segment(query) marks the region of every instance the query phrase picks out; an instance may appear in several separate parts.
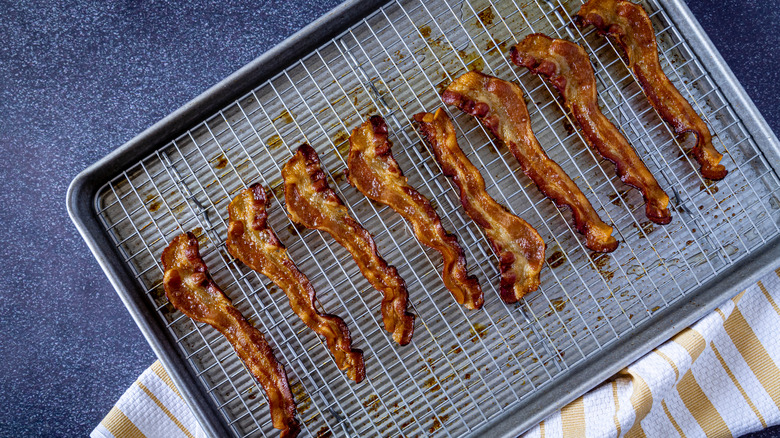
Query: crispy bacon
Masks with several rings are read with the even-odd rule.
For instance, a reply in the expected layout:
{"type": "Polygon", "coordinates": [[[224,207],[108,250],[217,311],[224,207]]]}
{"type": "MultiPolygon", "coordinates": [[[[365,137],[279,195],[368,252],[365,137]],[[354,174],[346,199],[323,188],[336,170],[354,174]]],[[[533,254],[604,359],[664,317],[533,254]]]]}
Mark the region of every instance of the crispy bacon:
{"type": "Polygon", "coordinates": [[[419,241],[442,254],[443,260],[443,281],[458,303],[470,309],[479,309],[484,302],[481,287],[476,277],[468,275],[465,257],[456,237],[445,230],[438,215],[428,200],[408,184],[407,179],[403,174],[392,154],[387,125],[381,116],[373,116],[352,132],[350,139],[350,148],[347,161],[349,182],[367,197],[377,202],[387,205],[404,217],[411,224],[415,235],[419,241]]]}
{"type": "Polygon", "coordinates": [[[240,193],[229,205],[229,223],[227,243],[228,252],[254,270],[266,276],[284,291],[288,297],[292,309],[307,326],[325,338],[329,349],[333,355],[337,366],[356,382],[360,382],[365,376],[365,370],[362,351],[352,348],[350,332],[344,321],[337,316],[320,313],[315,307],[315,291],[307,277],[300,272],[289,256],[285,247],[267,224],[266,202],[267,198],[265,189],[259,184],[254,184],[240,193]]]}
{"type": "Polygon", "coordinates": [[[194,234],[188,232],[177,236],[163,252],[161,260],[165,271],[163,283],[167,298],[174,307],[193,320],[210,325],[224,335],[255,378],[261,385],[267,394],[273,425],[281,431],[280,436],[284,438],[297,436],[301,428],[295,417],[296,408],[283,365],[277,362],[272,349],[261,332],[249,323],[212,279],[205,264],[200,255],[198,241],[194,234]]]}
{"type": "Polygon", "coordinates": [[[531,129],[530,118],[524,101],[522,89],[515,84],[474,71],[464,74],[449,85],[442,95],[443,102],[459,107],[462,110],[476,117],[498,138],[506,144],[510,151],[519,162],[524,173],[531,178],[539,189],[559,207],[565,205],[572,210],[576,229],[586,236],[586,246],[596,252],[611,252],[617,248],[618,243],[612,235],[613,229],[602,221],[584,194],[558,164],[549,158],[539,144],[531,129]]]}
{"type": "Polygon", "coordinates": [[[594,25],[599,32],[615,38],[623,48],[628,56],[629,64],[645,94],[654,108],[658,111],[664,121],[670,124],[677,135],[691,133],[696,136],[696,143],[693,149],[693,155],[701,166],[701,172],[704,177],[716,180],[724,178],[728,172],[720,162],[723,157],[714,147],[709,129],[687,101],[674,86],[662,70],[659,60],[655,35],[650,19],[643,7],[625,0],[588,0],[573,19],[581,26],[594,25]]]}
{"type": "Polygon", "coordinates": [[[351,254],[361,272],[373,287],[384,294],[382,305],[382,316],[385,328],[399,345],[405,345],[410,342],[414,328],[414,316],[406,312],[408,295],[405,283],[394,266],[389,266],[379,254],[371,234],[349,215],[347,209],[338,196],[329,186],[316,151],[309,144],[303,144],[292,158],[287,162],[282,171],[284,181],[286,208],[292,220],[308,228],[326,231],[351,254]]]}
{"type": "Polygon", "coordinates": [[[646,203],[646,215],[651,221],[661,224],[668,224],[671,220],[671,215],[668,209],[669,198],[626,139],[610,121],[605,117],[599,108],[595,76],[588,55],[582,47],[575,43],[560,39],[554,39],[542,34],[530,34],[511,49],[511,58],[516,65],[528,68],[531,72],[547,77],[551,83],[564,97],[565,103],[582,131],[587,142],[604,157],[616,165],[618,175],[623,182],[640,190],[646,203]]]}
{"type": "Polygon", "coordinates": [[[440,108],[434,114],[420,113],[414,116],[426,141],[432,148],[437,161],[441,166],[445,175],[452,177],[460,192],[461,202],[466,212],[484,231],[499,261],[499,270],[501,274],[500,293],[502,300],[507,303],[515,303],[526,294],[537,289],[540,282],[539,275],[543,265],[546,245],[541,237],[533,227],[498,203],[487,193],[484,181],[479,171],[468,159],[458,145],[453,125],[446,113],[440,108]]]}

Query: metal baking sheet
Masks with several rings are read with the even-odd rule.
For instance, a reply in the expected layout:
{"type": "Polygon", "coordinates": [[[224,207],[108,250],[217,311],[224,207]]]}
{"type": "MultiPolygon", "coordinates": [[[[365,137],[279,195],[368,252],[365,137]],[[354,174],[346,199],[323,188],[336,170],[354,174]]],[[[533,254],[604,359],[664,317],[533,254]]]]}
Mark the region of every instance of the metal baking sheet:
{"type": "Polygon", "coordinates": [[[573,27],[570,20],[580,1],[448,0],[386,2],[348,1],[80,174],[72,184],[67,198],[71,217],[208,434],[215,436],[275,436],[263,392],[221,336],[208,326],[194,323],[167,304],[161,284],[160,252],[176,234],[194,229],[213,276],[242,312],[267,335],[288,372],[306,435],[371,436],[515,436],[695,320],[769,267],[780,256],[780,194],[778,142],[682,2],[642,2],[653,18],[664,69],[710,126],[730,174],[717,184],[701,179],[686,151],[691,141],[678,141],[649,105],[614,46],[594,32],[573,27]],[[561,211],[539,193],[503,145],[496,143],[472,118],[450,108],[462,147],[485,176],[490,194],[540,231],[548,246],[540,289],[515,306],[503,305],[497,294],[498,273],[486,239],[462,211],[457,195],[410,122],[412,114],[442,106],[438,93],[455,77],[472,68],[522,84],[536,133],[545,150],[573,177],[606,221],[614,224],[621,246],[612,255],[587,252],[566,211],[561,211]],[[592,56],[604,112],[620,128],[674,200],[673,223],[657,227],[644,218],[641,194],[621,184],[612,165],[589,150],[561,107],[555,93],[538,78],[510,64],[507,48],[533,31],[580,42],[592,56]],[[381,252],[408,282],[411,309],[418,317],[413,343],[399,348],[381,327],[380,296],[360,275],[349,254],[326,235],[294,226],[284,213],[279,169],[302,141],[318,150],[331,182],[353,214],[375,236],[381,252]],[[441,283],[439,255],[421,246],[397,214],[360,196],[344,179],[348,133],[371,113],[387,118],[397,160],[412,184],[433,201],[448,230],[458,235],[470,266],[483,285],[486,301],[482,311],[468,311],[457,305],[441,283]],[[323,343],[294,316],[280,290],[230,257],[224,248],[228,202],[244,187],[259,180],[273,191],[270,222],[303,272],[313,281],[321,308],[344,318],[366,356],[367,380],[356,385],[338,372],[323,343]]]}

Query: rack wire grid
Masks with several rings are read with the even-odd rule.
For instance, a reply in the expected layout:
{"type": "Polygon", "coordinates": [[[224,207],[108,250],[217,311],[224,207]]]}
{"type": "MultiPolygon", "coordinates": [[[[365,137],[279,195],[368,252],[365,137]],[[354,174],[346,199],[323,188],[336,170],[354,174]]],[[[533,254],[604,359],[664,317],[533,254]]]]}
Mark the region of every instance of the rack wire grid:
{"type": "Polygon", "coordinates": [[[656,0],[642,2],[652,18],[664,71],[709,124],[730,175],[720,182],[704,181],[686,152],[693,140],[679,141],[648,103],[615,46],[592,30],[571,25],[580,1],[453,0],[403,0],[390,3],[122,173],[101,189],[95,200],[100,219],[213,401],[237,436],[275,436],[264,394],[223,337],[209,326],[193,322],[172,307],[165,299],[159,255],[176,234],[194,229],[211,274],[243,314],[265,334],[287,371],[305,434],[351,436],[456,436],[469,432],[548,385],[566,378],[571,367],[598,354],[604,347],[639,330],[659,312],[780,233],[780,183],[735,112],[656,0]],[[438,95],[449,82],[471,68],[519,83],[525,91],[534,131],[550,156],[575,180],[603,218],[613,224],[621,246],[611,254],[589,253],[571,224],[570,212],[559,210],[535,188],[506,148],[493,140],[473,118],[449,107],[461,147],[485,177],[490,194],[537,229],[548,245],[539,289],[514,306],[499,300],[496,262],[485,237],[460,208],[458,192],[442,172],[410,121],[411,115],[443,106],[438,95]],[[578,42],[589,52],[597,75],[602,110],[621,130],[672,198],[673,221],[667,226],[654,225],[644,217],[642,194],[620,183],[612,164],[596,156],[573,127],[555,92],[537,77],[509,63],[508,48],[533,31],[578,42]],[[344,174],[349,132],[371,114],[382,114],[389,123],[395,157],[413,185],[432,201],[449,231],[455,233],[485,291],[485,308],[472,312],[458,305],[441,283],[439,254],[419,244],[405,222],[390,209],[366,199],[347,183],[344,174]],[[412,344],[396,345],[381,326],[380,296],[360,274],[350,255],[329,236],[293,225],[285,214],[280,169],[301,142],[309,142],[319,153],[331,184],[356,218],[374,235],[381,254],[397,268],[409,287],[410,310],[418,316],[412,344]],[[321,310],[343,317],[352,332],[354,346],[365,352],[366,380],[356,385],[337,369],[323,342],[294,315],[282,290],[230,257],[225,248],[228,203],[243,187],[258,181],[271,189],[270,224],[288,248],[291,257],[314,284],[321,310]]]}

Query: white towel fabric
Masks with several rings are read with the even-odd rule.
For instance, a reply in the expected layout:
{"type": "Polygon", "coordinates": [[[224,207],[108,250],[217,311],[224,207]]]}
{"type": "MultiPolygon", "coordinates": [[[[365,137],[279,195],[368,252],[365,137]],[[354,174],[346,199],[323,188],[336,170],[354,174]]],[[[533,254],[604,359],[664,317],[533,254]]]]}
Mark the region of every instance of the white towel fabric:
{"type": "Polygon", "coordinates": [[[159,361],[150,366],[121,397],[109,413],[91,433],[91,438],[155,438],[160,437],[181,438],[197,438],[206,437],[175,386],[159,361]]]}
{"type": "MultiPolygon", "coordinates": [[[[579,437],[720,437],[737,436],[780,423],[780,272],[779,268],[655,350],[620,372],[610,380],[577,399],[525,434],[522,438],[579,437]]],[[[91,438],[158,437],[197,437],[205,436],[160,363],[156,363],[145,371],[92,433],[91,438]]]]}

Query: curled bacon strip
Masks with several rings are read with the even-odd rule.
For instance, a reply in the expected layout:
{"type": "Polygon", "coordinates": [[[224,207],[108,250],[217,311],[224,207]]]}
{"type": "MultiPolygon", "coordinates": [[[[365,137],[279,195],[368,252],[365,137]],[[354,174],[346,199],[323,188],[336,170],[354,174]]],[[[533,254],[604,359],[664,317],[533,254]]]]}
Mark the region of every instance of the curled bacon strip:
{"type": "Polygon", "coordinates": [[[419,241],[441,253],[443,260],[443,281],[458,303],[470,309],[479,309],[484,301],[481,287],[475,276],[468,275],[464,253],[455,236],[445,230],[437,213],[426,198],[409,185],[392,154],[387,125],[381,116],[373,116],[352,132],[350,139],[350,148],[347,162],[349,182],[368,198],[389,206],[405,218],[411,224],[415,235],[419,241]]]}
{"type": "Polygon", "coordinates": [[[382,315],[385,329],[393,335],[393,339],[402,346],[410,342],[414,328],[414,316],[406,312],[408,295],[405,283],[394,266],[389,266],[379,254],[371,234],[349,215],[347,209],[337,195],[329,186],[316,151],[309,144],[303,144],[292,158],[287,162],[282,171],[284,182],[286,206],[292,220],[308,228],[326,231],[340,244],[349,251],[362,273],[372,286],[384,294],[382,305],[382,315]]]}
{"type": "Polygon", "coordinates": [[[314,305],[315,291],[307,277],[300,272],[289,256],[285,247],[267,224],[266,202],[267,196],[264,188],[259,184],[254,184],[240,193],[229,205],[229,221],[227,244],[228,251],[235,257],[254,270],[266,276],[284,291],[288,297],[292,309],[306,325],[320,335],[324,337],[338,367],[345,372],[353,381],[360,382],[365,376],[365,370],[362,351],[352,348],[350,332],[344,321],[339,317],[318,312],[314,305]]]}
{"type": "Polygon", "coordinates": [[[575,43],[560,39],[554,39],[542,34],[530,34],[511,49],[511,58],[516,65],[527,68],[532,72],[549,78],[550,82],[563,96],[566,104],[583,133],[586,141],[604,157],[614,163],[621,181],[638,189],[642,192],[646,205],[646,215],[651,221],[661,224],[668,224],[671,220],[671,215],[668,209],[669,198],[626,139],[610,121],[605,117],[599,108],[595,76],[588,55],[582,47],[575,43]]]}
{"type": "Polygon", "coordinates": [[[523,97],[523,91],[515,84],[471,70],[449,85],[442,95],[443,102],[459,107],[462,110],[476,117],[498,138],[505,143],[520,164],[523,171],[533,181],[543,194],[552,200],[558,206],[566,205],[572,210],[576,229],[586,236],[586,246],[596,252],[611,252],[617,248],[618,243],[612,235],[613,229],[602,221],[584,194],[558,164],[549,158],[539,144],[531,128],[530,119],[523,97]]]}
{"type": "Polygon", "coordinates": [[[540,282],[539,275],[543,265],[546,245],[541,237],[533,227],[498,203],[486,191],[484,180],[478,170],[468,159],[458,145],[453,125],[446,113],[440,108],[434,114],[426,113],[415,114],[414,118],[419,124],[423,136],[433,149],[436,159],[441,166],[445,175],[452,177],[460,192],[461,202],[466,212],[484,231],[499,261],[499,269],[501,274],[500,293],[502,300],[507,303],[515,303],[526,294],[537,289],[540,282]]]}
{"type": "Polygon", "coordinates": [[[594,25],[599,32],[615,38],[627,53],[630,67],[651,104],[659,113],[664,121],[670,124],[676,134],[692,133],[697,137],[693,153],[701,168],[702,175],[707,178],[717,180],[724,178],[728,172],[720,162],[723,157],[713,146],[710,131],[688,102],[674,86],[662,70],[659,60],[655,34],[649,17],[642,6],[623,0],[589,0],[580,10],[574,18],[579,26],[594,25]]]}
{"type": "Polygon", "coordinates": [[[176,237],[162,253],[162,263],[165,271],[163,283],[167,298],[174,307],[193,320],[210,325],[224,335],[255,378],[260,383],[267,395],[274,427],[281,430],[280,436],[284,438],[297,436],[301,428],[295,417],[296,408],[284,368],[276,359],[270,346],[261,332],[247,321],[244,317],[232,304],[229,299],[211,278],[205,264],[200,255],[198,240],[193,234],[189,232],[176,237]]]}

